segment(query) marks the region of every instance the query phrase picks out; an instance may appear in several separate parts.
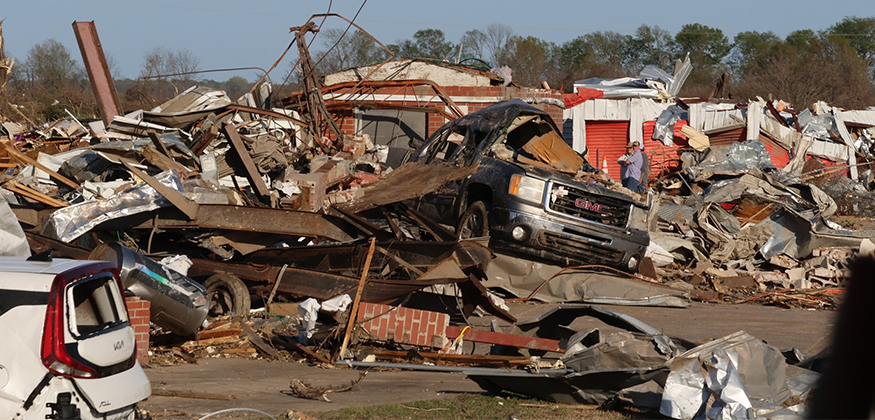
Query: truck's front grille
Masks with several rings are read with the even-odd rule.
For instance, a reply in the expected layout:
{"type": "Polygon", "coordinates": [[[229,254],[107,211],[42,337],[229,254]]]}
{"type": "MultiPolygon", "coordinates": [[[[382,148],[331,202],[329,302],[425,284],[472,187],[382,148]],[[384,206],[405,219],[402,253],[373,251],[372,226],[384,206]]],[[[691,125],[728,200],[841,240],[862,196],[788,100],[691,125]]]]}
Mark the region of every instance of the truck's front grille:
{"type": "Polygon", "coordinates": [[[620,199],[593,194],[573,187],[552,183],[550,189],[550,196],[548,200],[548,210],[578,218],[625,229],[630,210],[630,203],[620,199]]]}
{"type": "Polygon", "coordinates": [[[583,240],[579,240],[570,236],[562,235],[547,231],[542,231],[538,239],[539,245],[558,255],[571,258],[582,263],[611,265],[620,263],[623,256],[623,252],[618,250],[602,246],[583,240]]]}

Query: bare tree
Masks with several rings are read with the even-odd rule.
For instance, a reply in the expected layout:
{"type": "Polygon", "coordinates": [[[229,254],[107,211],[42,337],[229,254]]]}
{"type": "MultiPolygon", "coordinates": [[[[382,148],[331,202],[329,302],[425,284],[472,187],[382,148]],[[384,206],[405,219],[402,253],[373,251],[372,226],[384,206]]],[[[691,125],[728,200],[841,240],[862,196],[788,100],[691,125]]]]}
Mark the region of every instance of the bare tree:
{"type": "MultiPolygon", "coordinates": [[[[4,46],[2,31],[2,28],[0,28],[0,89],[5,88],[14,63],[14,59],[6,57],[4,46]]],[[[2,24],[1,20],[0,24],[2,24]]]]}
{"type": "Polygon", "coordinates": [[[199,60],[192,52],[186,49],[171,50],[163,46],[157,46],[144,53],[144,60],[140,75],[144,82],[138,87],[137,94],[150,96],[150,102],[165,99],[169,96],[178,94],[181,88],[194,83],[192,74],[198,70],[199,60]]]}
{"type": "Polygon", "coordinates": [[[484,51],[488,54],[489,59],[494,62],[500,52],[506,49],[511,41],[516,36],[512,28],[506,25],[499,23],[491,23],[486,27],[484,51]]]}

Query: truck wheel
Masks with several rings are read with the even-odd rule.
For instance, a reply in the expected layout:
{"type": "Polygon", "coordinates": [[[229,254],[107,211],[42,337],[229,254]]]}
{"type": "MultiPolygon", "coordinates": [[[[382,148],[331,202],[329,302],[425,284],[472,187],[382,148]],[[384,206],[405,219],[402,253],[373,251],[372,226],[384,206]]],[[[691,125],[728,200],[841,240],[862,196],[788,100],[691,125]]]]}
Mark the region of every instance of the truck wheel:
{"type": "Polygon", "coordinates": [[[457,235],[459,239],[466,239],[480,237],[484,237],[489,235],[488,218],[488,209],[486,204],[482,201],[476,201],[467,208],[460,219],[457,231],[457,235]]]}
{"type": "Polygon", "coordinates": [[[218,273],[208,278],[204,283],[210,302],[208,316],[213,317],[232,315],[243,315],[248,314],[251,308],[251,302],[248,288],[240,279],[233,275],[228,273],[218,273]]]}

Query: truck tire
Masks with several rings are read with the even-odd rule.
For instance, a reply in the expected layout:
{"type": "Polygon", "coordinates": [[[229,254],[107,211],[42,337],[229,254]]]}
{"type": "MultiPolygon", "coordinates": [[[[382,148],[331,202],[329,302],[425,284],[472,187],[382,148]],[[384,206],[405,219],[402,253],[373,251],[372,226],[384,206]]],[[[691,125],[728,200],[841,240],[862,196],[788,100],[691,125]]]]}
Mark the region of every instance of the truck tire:
{"type": "Polygon", "coordinates": [[[457,238],[464,239],[489,236],[488,215],[488,206],[482,201],[476,201],[469,206],[460,218],[457,230],[457,238]]]}
{"type": "Polygon", "coordinates": [[[244,315],[248,314],[251,308],[251,301],[248,288],[240,279],[233,275],[228,273],[218,273],[208,278],[204,283],[210,302],[208,316],[213,317],[232,315],[244,315]]]}

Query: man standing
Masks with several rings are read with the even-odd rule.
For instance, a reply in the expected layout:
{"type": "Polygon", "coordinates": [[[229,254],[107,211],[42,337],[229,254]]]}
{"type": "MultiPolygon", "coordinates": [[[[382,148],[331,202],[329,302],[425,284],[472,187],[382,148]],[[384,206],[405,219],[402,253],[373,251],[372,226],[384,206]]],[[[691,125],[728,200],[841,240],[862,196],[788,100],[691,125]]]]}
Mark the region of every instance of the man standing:
{"type": "Polygon", "coordinates": [[[643,159],[637,142],[629,142],[626,146],[626,152],[617,161],[620,166],[620,177],[623,186],[633,192],[639,192],[639,182],[641,178],[641,171],[643,164],[643,159]]]}
{"type": "Polygon", "coordinates": [[[641,176],[639,182],[638,188],[638,192],[646,192],[650,174],[650,163],[644,144],[641,144],[640,150],[642,157],[642,163],[641,176]]]}

